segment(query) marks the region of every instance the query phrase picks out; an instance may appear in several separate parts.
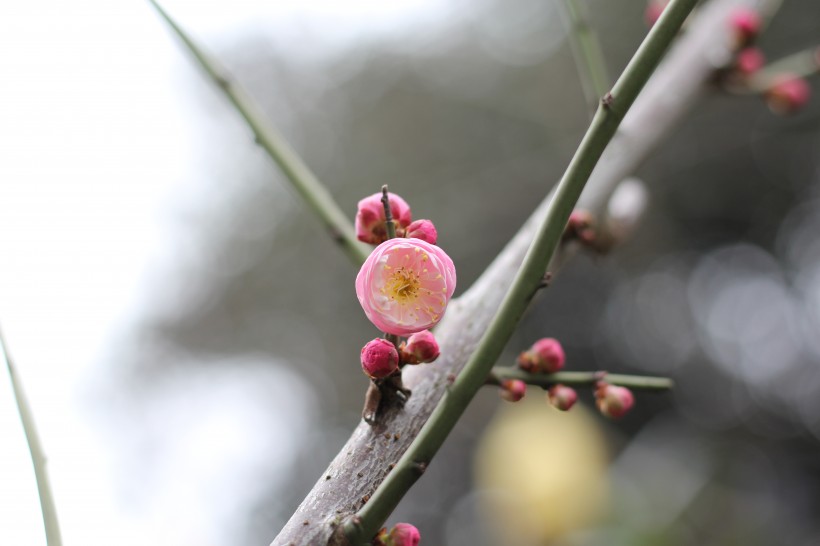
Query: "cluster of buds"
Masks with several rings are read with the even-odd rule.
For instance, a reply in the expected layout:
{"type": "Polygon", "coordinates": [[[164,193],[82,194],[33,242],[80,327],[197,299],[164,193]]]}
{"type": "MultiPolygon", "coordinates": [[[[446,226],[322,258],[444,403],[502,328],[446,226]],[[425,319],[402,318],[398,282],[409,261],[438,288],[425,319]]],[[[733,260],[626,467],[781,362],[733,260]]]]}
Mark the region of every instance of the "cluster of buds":
{"type": "Polygon", "coordinates": [[[385,528],[381,529],[372,542],[372,546],[417,546],[420,541],[420,533],[416,527],[407,523],[397,523],[388,533],[385,528]]]}
{"type": "Polygon", "coordinates": [[[366,344],[361,351],[361,362],[364,373],[372,379],[384,379],[397,373],[404,364],[432,363],[439,356],[440,350],[434,335],[429,331],[443,316],[456,285],[456,274],[453,262],[443,250],[436,246],[437,232],[432,222],[425,219],[413,222],[411,209],[405,200],[395,194],[387,192],[386,185],[382,191],[359,201],[355,222],[358,240],[377,246],[365,261],[357,276],[355,285],[357,297],[368,319],[379,329],[395,340],[375,339],[366,344]],[[396,233],[395,239],[389,236],[388,219],[392,222],[396,233]],[[406,341],[399,343],[398,336],[407,337],[406,341]]]}
{"type": "Polygon", "coordinates": [[[361,363],[364,373],[372,379],[382,379],[394,375],[404,364],[413,364],[430,363],[437,359],[440,353],[440,349],[434,335],[429,330],[423,330],[408,337],[406,341],[401,343],[398,348],[389,340],[382,338],[376,338],[366,344],[361,351],[361,363]]]}
{"type": "MultiPolygon", "coordinates": [[[[542,338],[537,341],[527,350],[520,353],[517,362],[519,369],[530,374],[553,374],[563,369],[565,364],[565,353],[559,341],[553,338],[542,338]]],[[[603,372],[598,372],[595,377],[597,381],[595,385],[595,396],[596,406],[603,415],[612,419],[620,418],[628,412],[634,404],[634,396],[628,388],[610,384],[602,380],[605,376],[603,372]]],[[[575,405],[578,399],[578,393],[572,388],[559,382],[547,388],[547,399],[550,405],[561,411],[567,411],[575,405]]],[[[521,400],[525,396],[527,385],[523,379],[504,379],[499,382],[501,399],[513,402],[521,400]]],[[[557,375],[555,380],[560,380],[557,375]]]]}
{"type": "MultiPolygon", "coordinates": [[[[381,193],[376,193],[359,201],[355,222],[355,229],[357,237],[360,241],[374,245],[379,245],[388,239],[387,219],[381,193]]],[[[388,193],[388,199],[391,213],[397,237],[405,237],[419,239],[434,245],[437,240],[437,232],[433,223],[426,219],[412,221],[412,212],[410,207],[404,199],[394,193],[388,193]]]]}
{"type": "MultiPolygon", "coordinates": [[[[751,8],[739,7],[730,13],[729,24],[736,53],[733,65],[723,73],[729,88],[736,86],[761,94],[771,111],[779,115],[793,114],[803,108],[809,100],[811,92],[809,85],[804,78],[796,74],[786,72],[770,76],[755,77],[764,68],[766,61],[764,54],[754,43],[762,28],[762,21],[759,13],[751,8]]],[[[820,55],[816,54],[815,64],[820,64],[820,55]]]]}

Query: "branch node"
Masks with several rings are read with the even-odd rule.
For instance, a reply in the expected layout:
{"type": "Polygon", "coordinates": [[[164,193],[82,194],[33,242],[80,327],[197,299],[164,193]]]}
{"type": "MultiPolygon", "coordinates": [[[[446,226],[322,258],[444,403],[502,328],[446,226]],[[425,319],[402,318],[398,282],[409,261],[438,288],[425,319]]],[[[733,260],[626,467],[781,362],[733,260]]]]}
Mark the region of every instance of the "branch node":
{"type": "Polygon", "coordinates": [[[414,462],[413,465],[413,469],[416,473],[419,476],[423,475],[426,471],[428,466],[428,463],[422,461],[420,462],[414,462]]]}
{"type": "Polygon", "coordinates": [[[608,92],[602,97],[601,102],[602,106],[606,109],[609,109],[613,103],[614,102],[614,98],[611,92],[608,92]]]}

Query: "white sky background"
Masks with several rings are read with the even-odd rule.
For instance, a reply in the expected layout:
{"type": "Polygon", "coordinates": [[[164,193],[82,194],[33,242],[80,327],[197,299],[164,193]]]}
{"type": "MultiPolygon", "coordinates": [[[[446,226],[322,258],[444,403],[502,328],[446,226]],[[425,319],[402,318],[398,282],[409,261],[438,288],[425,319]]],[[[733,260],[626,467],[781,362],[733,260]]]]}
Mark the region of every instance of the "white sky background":
{"type": "MultiPolygon", "coordinates": [[[[164,424],[169,412],[187,408],[175,418],[184,435],[162,453],[158,473],[141,503],[122,493],[120,474],[135,471],[122,465],[122,446],[107,445],[112,437],[102,433],[82,400],[101,371],[99,357],[110,349],[116,332],[124,331],[151,303],[153,272],[174,269],[161,261],[173,256],[175,206],[197,202],[201,183],[194,161],[204,146],[219,146],[198,136],[199,114],[179,75],[190,63],[147,3],[101,0],[6,2],[0,7],[0,320],[31,401],[49,461],[65,545],[230,544],[230,508],[209,497],[207,477],[230,483],[254,457],[230,448],[255,437],[253,431],[263,414],[270,420],[270,407],[261,412],[243,385],[222,381],[217,392],[209,390],[209,383],[185,377],[187,392],[207,393],[180,402],[172,383],[167,388],[167,403],[144,417],[164,424]],[[216,412],[206,399],[232,409],[216,412]],[[189,513],[182,517],[175,511],[185,505],[189,513]]],[[[311,35],[312,55],[324,45],[336,49],[365,35],[390,33],[408,21],[442,16],[443,1],[168,1],[165,7],[201,40],[214,46],[231,41],[250,26],[269,30],[279,45],[301,31],[311,35]]],[[[0,545],[45,545],[32,468],[6,373],[0,374],[0,545]]],[[[265,421],[285,434],[299,423],[265,421]]],[[[270,457],[272,446],[258,446],[270,457]]]]}

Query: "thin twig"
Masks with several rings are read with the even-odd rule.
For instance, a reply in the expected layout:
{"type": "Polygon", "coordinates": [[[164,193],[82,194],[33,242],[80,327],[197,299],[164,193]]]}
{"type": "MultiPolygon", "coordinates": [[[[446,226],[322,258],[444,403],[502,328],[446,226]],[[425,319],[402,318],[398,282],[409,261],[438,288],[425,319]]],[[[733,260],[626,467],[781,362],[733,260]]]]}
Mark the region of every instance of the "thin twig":
{"type": "Polygon", "coordinates": [[[404,455],[363,507],[341,527],[348,541],[354,545],[366,542],[375,534],[405,494],[420,476],[419,468],[426,468],[476,393],[481,388],[524,313],[560,240],[569,216],[598,160],[615,133],[621,121],[652,73],[688,15],[698,0],[672,0],[629,63],[611,91],[601,103],[589,128],[558,186],[545,217],[501,305],[481,339],[477,348],[404,455]]]}
{"type": "Polygon", "coordinates": [[[608,75],[602,49],[596,34],[589,23],[586,11],[579,0],[565,0],[564,4],[567,18],[570,41],[577,71],[588,103],[593,109],[599,100],[607,91],[611,81],[608,75]]]}
{"type": "Polygon", "coordinates": [[[367,258],[368,250],[357,241],[353,227],[348,217],[337,205],[330,194],[279,132],[263,121],[264,118],[245,91],[230,79],[222,68],[200,48],[155,0],[148,0],[158,13],[197,61],[201,67],[230,101],[254,133],[256,141],[269,156],[275,161],[291,184],[315,215],[322,221],[334,240],[339,244],[354,264],[359,265],[367,258]]]}
{"type": "Polygon", "coordinates": [[[592,372],[574,371],[565,371],[548,374],[544,373],[529,373],[519,368],[496,366],[492,370],[486,384],[499,385],[502,380],[515,379],[520,380],[530,385],[546,388],[556,384],[561,384],[573,386],[593,386],[600,381],[637,390],[662,391],[672,389],[674,384],[671,379],[663,377],[629,375],[623,374],[615,374],[599,371],[592,372]]]}
{"type": "Polygon", "coordinates": [[[797,77],[806,77],[820,73],[820,45],[812,47],[789,55],[768,64],[748,79],[748,87],[754,92],[766,92],[779,77],[786,74],[797,77]]]}
{"type": "Polygon", "coordinates": [[[61,546],[62,540],[54,501],[46,466],[47,461],[36,428],[32,412],[24,391],[1,328],[0,331],[0,345],[9,373],[16,403],[23,427],[31,457],[38,489],[41,509],[46,536],[48,546],[61,546]]]}

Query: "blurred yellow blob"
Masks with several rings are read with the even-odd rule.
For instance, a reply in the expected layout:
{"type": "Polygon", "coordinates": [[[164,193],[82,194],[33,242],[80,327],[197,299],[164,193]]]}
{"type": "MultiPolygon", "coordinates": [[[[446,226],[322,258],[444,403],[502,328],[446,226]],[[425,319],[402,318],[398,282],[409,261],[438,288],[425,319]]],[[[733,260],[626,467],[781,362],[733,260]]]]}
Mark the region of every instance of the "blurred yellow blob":
{"type": "Polygon", "coordinates": [[[504,404],[488,427],[479,445],[475,465],[476,485],[479,490],[480,509],[488,526],[498,532],[498,538],[494,543],[500,546],[547,545],[566,533],[595,524],[606,510],[608,502],[608,460],[605,440],[598,421],[582,406],[575,406],[570,412],[561,412],[549,407],[545,400],[530,389],[530,397],[516,404],[504,404]]]}

